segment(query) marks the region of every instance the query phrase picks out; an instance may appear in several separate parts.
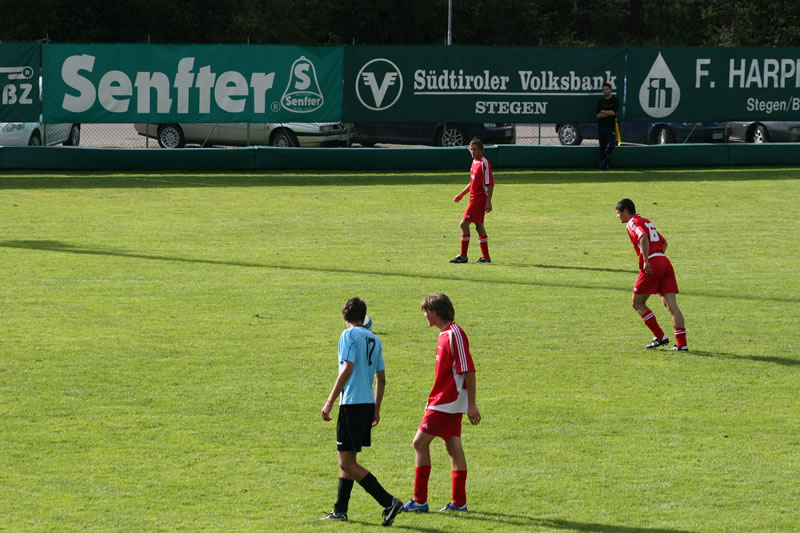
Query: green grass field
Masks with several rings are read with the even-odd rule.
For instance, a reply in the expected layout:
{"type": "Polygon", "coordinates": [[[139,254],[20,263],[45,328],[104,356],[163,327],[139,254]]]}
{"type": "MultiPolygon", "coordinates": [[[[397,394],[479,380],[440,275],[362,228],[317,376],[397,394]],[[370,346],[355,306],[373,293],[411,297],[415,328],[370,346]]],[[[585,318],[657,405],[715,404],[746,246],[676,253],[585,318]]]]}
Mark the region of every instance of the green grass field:
{"type": "MultiPolygon", "coordinates": [[[[464,427],[470,513],[463,515],[399,515],[393,527],[418,532],[557,531],[643,533],[797,531],[800,523],[800,389],[799,169],[747,168],[722,170],[572,171],[496,171],[495,209],[486,220],[494,264],[452,265],[447,261],[458,253],[461,205],[451,199],[467,183],[468,173],[171,174],[1,173],[0,180],[0,531],[363,531],[380,525],[380,507],[356,485],[347,524],[318,522],[334,505],[337,481],[334,423],[323,422],[318,414],[336,377],[342,303],[352,295],[364,298],[384,344],[388,381],[382,421],[373,434],[374,446],[358,456],[390,492],[405,501],[412,495],[414,460],[411,444],[433,377],[436,330],[428,329],[418,305],[426,294],[445,291],[454,300],[457,320],[468,332],[476,365],[482,425],[464,427]],[[613,204],[628,196],[668,239],[681,290],[678,300],[686,318],[691,353],[641,349],[651,336],[629,304],[637,260],[613,204]]],[[[429,503],[438,508],[450,500],[450,471],[443,445],[435,441],[429,503]]],[[[650,300],[660,322],[671,335],[669,315],[657,300],[650,300]]]]}

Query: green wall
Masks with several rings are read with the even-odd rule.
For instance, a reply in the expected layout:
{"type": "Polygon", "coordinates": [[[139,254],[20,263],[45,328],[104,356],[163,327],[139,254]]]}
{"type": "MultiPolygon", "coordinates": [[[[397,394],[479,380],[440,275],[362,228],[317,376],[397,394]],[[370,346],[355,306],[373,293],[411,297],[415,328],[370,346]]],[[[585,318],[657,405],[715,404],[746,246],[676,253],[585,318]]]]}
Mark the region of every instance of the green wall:
{"type": "MultiPolygon", "coordinates": [[[[383,170],[467,170],[471,157],[465,148],[289,148],[260,147],[240,148],[192,148],[171,150],[157,149],[119,149],[58,146],[54,147],[0,147],[0,169],[71,170],[258,170],[297,169],[383,170]]],[[[612,158],[613,168],[634,168],[688,166],[767,165],[800,165],[800,143],[774,144],[693,144],[650,146],[623,146],[616,149],[612,158]]],[[[493,145],[486,147],[486,154],[495,168],[596,168],[599,161],[598,147],[493,145]]]]}

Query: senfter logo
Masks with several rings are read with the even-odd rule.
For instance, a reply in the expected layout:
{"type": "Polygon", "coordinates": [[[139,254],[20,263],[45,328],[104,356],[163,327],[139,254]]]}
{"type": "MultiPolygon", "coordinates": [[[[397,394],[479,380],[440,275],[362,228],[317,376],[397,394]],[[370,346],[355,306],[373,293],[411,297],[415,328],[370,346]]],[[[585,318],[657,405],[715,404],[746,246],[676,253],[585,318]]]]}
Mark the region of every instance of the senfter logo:
{"type": "Polygon", "coordinates": [[[655,118],[662,118],[671,114],[677,107],[680,101],[680,88],[660,52],[659,53],[639,90],[639,102],[645,113],[655,118]]]}
{"type": "Polygon", "coordinates": [[[355,83],[356,94],[360,102],[367,108],[374,111],[381,111],[389,108],[397,102],[402,92],[403,84],[402,73],[395,63],[387,59],[377,58],[366,63],[358,73],[355,83]]]}
{"type": "Polygon", "coordinates": [[[296,113],[308,113],[319,109],[324,104],[324,97],[319,86],[315,68],[312,62],[302,55],[292,65],[290,72],[290,79],[281,99],[281,106],[288,111],[296,113]]]}

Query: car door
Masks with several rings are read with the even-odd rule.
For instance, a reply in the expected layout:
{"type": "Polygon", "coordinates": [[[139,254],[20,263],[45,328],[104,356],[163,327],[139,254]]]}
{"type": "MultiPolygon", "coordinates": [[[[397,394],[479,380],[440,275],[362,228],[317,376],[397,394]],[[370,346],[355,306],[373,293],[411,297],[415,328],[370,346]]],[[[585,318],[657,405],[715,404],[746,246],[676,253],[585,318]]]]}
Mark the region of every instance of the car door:
{"type": "Polygon", "coordinates": [[[68,137],[71,127],[71,123],[56,123],[54,124],[44,124],[45,135],[45,139],[42,139],[43,143],[50,145],[63,143],[68,137]]]}

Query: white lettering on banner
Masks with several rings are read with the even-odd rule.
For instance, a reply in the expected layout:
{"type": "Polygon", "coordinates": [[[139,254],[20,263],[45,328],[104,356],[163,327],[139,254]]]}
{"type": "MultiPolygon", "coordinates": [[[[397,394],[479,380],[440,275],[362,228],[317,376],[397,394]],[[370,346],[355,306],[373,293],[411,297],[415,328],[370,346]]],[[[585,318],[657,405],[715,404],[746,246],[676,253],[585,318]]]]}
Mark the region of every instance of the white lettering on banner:
{"type": "Polygon", "coordinates": [[[521,96],[552,95],[595,95],[601,91],[603,83],[608,83],[616,90],[616,76],[612,76],[610,71],[605,71],[603,75],[583,76],[571,71],[564,75],[559,75],[554,71],[539,71],[521,70],[517,72],[519,77],[521,92],[512,92],[510,76],[492,74],[488,69],[476,74],[465,73],[463,69],[455,70],[446,69],[438,70],[416,69],[414,73],[413,91],[417,95],[437,95],[494,94],[501,91],[504,95],[521,96]]]}
{"type": "Polygon", "coordinates": [[[611,84],[612,89],[616,89],[616,76],[611,76],[611,71],[605,71],[605,76],[578,76],[574,71],[570,71],[568,75],[562,76],[558,76],[552,71],[541,71],[534,76],[533,71],[518,71],[523,91],[549,91],[553,92],[564,91],[578,92],[581,91],[598,92],[602,90],[602,86],[605,82],[611,84]]]}
{"type": "Polygon", "coordinates": [[[17,87],[13,84],[9,83],[0,90],[0,95],[2,95],[0,102],[4,105],[13,105],[18,104],[25,105],[29,105],[33,103],[33,101],[30,95],[34,85],[28,84],[20,84],[19,88],[22,94],[18,96],[17,93],[17,87]]]}
{"type": "Polygon", "coordinates": [[[729,59],[728,88],[800,88],[800,58],[786,58],[776,59],[772,58],[763,60],[753,59],[729,59]]]}
{"type": "MultiPolygon", "coordinates": [[[[63,110],[75,113],[87,112],[98,101],[103,108],[112,113],[126,113],[133,98],[136,102],[136,113],[152,114],[151,95],[154,90],[156,95],[156,114],[166,114],[172,111],[174,102],[170,88],[169,75],[161,72],[137,72],[134,83],[125,72],[117,70],[106,72],[96,86],[81,73],[94,71],[95,56],[85,54],[67,57],[62,66],[61,73],[64,83],[77,92],[78,96],[65,94],[62,103],[63,110]]],[[[179,60],[173,83],[177,100],[176,113],[189,114],[193,98],[199,114],[210,114],[211,108],[212,88],[214,102],[219,109],[231,113],[240,113],[245,110],[248,99],[252,97],[254,113],[264,113],[266,109],[266,94],[273,86],[275,73],[253,72],[249,81],[243,74],[236,71],[227,71],[218,75],[212,71],[210,65],[201,67],[195,76],[193,72],[195,58],[187,57],[179,60]]]]}
{"type": "Polygon", "coordinates": [[[537,115],[546,114],[547,110],[547,102],[515,101],[475,101],[475,114],[504,114],[527,115],[537,115]]]}
{"type": "MultiPolygon", "coordinates": [[[[696,79],[695,88],[701,88],[701,78],[709,76],[709,72],[707,68],[702,68],[707,66],[711,64],[711,60],[706,58],[700,58],[696,60],[696,79]]],[[[715,84],[712,80],[709,84],[709,88],[714,88],[715,84]]]]}
{"type": "Polygon", "coordinates": [[[752,97],[747,99],[746,104],[746,110],[750,112],[754,111],[766,113],[768,115],[774,112],[786,112],[789,110],[797,111],[800,107],[800,97],[792,97],[786,100],[762,100],[758,98],[752,97]]]}

